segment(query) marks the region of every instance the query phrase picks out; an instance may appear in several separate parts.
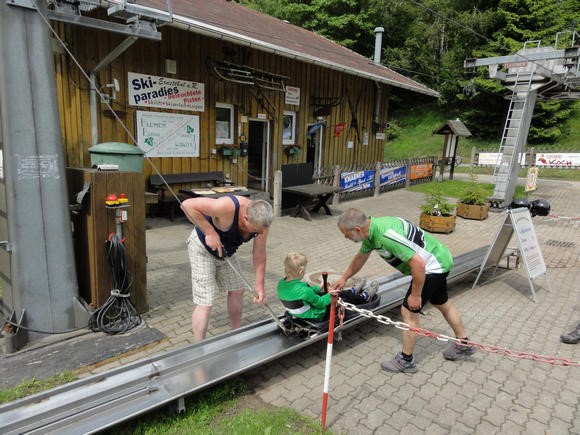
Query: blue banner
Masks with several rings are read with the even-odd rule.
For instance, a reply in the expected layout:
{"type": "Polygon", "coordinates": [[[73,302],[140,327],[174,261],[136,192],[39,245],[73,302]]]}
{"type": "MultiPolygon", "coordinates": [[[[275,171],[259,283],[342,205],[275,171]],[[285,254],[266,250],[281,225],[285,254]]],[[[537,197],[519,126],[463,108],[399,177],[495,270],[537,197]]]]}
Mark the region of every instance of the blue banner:
{"type": "Polygon", "coordinates": [[[310,126],[308,131],[306,135],[311,136],[315,134],[325,123],[325,121],[320,121],[310,126]]]}
{"type": "Polygon", "coordinates": [[[371,170],[364,170],[366,171],[351,172],[341,173],[341,177],[340,182],[341,192],[349,192],[367,189],[374,188],[374,183],[375,171],[371,170]]]}
{"type": "Polygon", "coordinates": [[[407,172],[406,170],[406,166],[399,166],[401,167],[387,168],[382,168],[380,175],[380,186],[391,185],[406,181],[407,172]]]}

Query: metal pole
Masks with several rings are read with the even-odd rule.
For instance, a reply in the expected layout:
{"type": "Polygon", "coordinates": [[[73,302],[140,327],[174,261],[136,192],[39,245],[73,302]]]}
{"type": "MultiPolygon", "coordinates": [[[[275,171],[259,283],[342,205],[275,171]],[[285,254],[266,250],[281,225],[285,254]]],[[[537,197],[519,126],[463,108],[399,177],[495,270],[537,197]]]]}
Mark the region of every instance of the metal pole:
{"type": "Polygon", "coordinates": [[[333,343],[335,316],[337,297],[333,295],[331,298],[332,301],[330,315],[326,357],[324,382],[323,391],[323,398],[321,418],[321,427],[324,432],[326,425],[326,417],[328,401],[329,382],[330,380],[331,366],[333,343]]]}
{"type": "MultiPolygon", "coordinates": [[[[228,257],[222,257],[244,283],[249,291],[253,292],[254,290],[253,286],[249,282],[241,273],[231,262],[228,257]]],[[[287,332],[284,326],[278,317],[267,303],[264,303],[264,305],[269,312],[271,316],[276,322],[282,331],[287,332]]]]}

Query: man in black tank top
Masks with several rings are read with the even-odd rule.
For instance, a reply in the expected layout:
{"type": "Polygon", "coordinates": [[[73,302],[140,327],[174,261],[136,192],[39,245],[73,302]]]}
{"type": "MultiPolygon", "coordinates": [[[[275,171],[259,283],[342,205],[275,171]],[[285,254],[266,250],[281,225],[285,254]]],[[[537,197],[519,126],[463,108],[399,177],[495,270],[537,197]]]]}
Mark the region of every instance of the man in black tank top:
{"type": "Polygon", "coordinates": [[[187,241],[192,273],[192,286],[193,300],[196,305],[192,314],[192,330],[196,341],[203,340],[206,335],[212,307],[220,292],[227,292],[227,302],[231,328],[236,330],[241,324],[243,301],[244,283],[231,267],[223,258],[228,257],[231,264],[239,270],[239,263],[235,252],[239,246],[253,240],[252,256],[255,273],[255,288],[254,303],[266,303],[264,283],[266,260],[266,241],[269,227],[273,218],[272,206],[266,201],[260,200],[253,201],[245,197],[229,195],[218,198],[193,198],[183,201],[181,208],[189,220],[196,226],[187,241]]]}

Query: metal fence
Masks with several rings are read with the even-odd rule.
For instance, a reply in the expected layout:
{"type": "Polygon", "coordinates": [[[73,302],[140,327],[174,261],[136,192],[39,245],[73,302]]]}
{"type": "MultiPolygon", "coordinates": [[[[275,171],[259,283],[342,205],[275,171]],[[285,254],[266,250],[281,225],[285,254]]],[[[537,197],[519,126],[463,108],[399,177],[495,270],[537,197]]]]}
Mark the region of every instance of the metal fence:
{"type": "Polygon", "coordinates": [[[433,181],[436,161],[436,156],[382,162],[360,165],[324,167],[313,177],[317,182],[336,186],[342,188],[338,194],[338,200],[342,201],[372,196],[385,192],[414,185],[433,181]]]}

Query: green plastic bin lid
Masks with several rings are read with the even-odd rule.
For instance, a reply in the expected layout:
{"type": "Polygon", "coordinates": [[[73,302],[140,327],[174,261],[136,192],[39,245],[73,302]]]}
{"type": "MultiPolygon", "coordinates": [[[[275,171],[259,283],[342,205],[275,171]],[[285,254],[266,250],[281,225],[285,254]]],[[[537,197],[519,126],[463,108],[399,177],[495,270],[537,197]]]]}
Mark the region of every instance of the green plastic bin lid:
{"type": "Polygon", "coordinates": [[[128,154],[143,155],[143,151],[138,147],[130,144],[117,142],[105,142],[93,146],[88,149],[90,153],[101,154],[128,154]]]}

